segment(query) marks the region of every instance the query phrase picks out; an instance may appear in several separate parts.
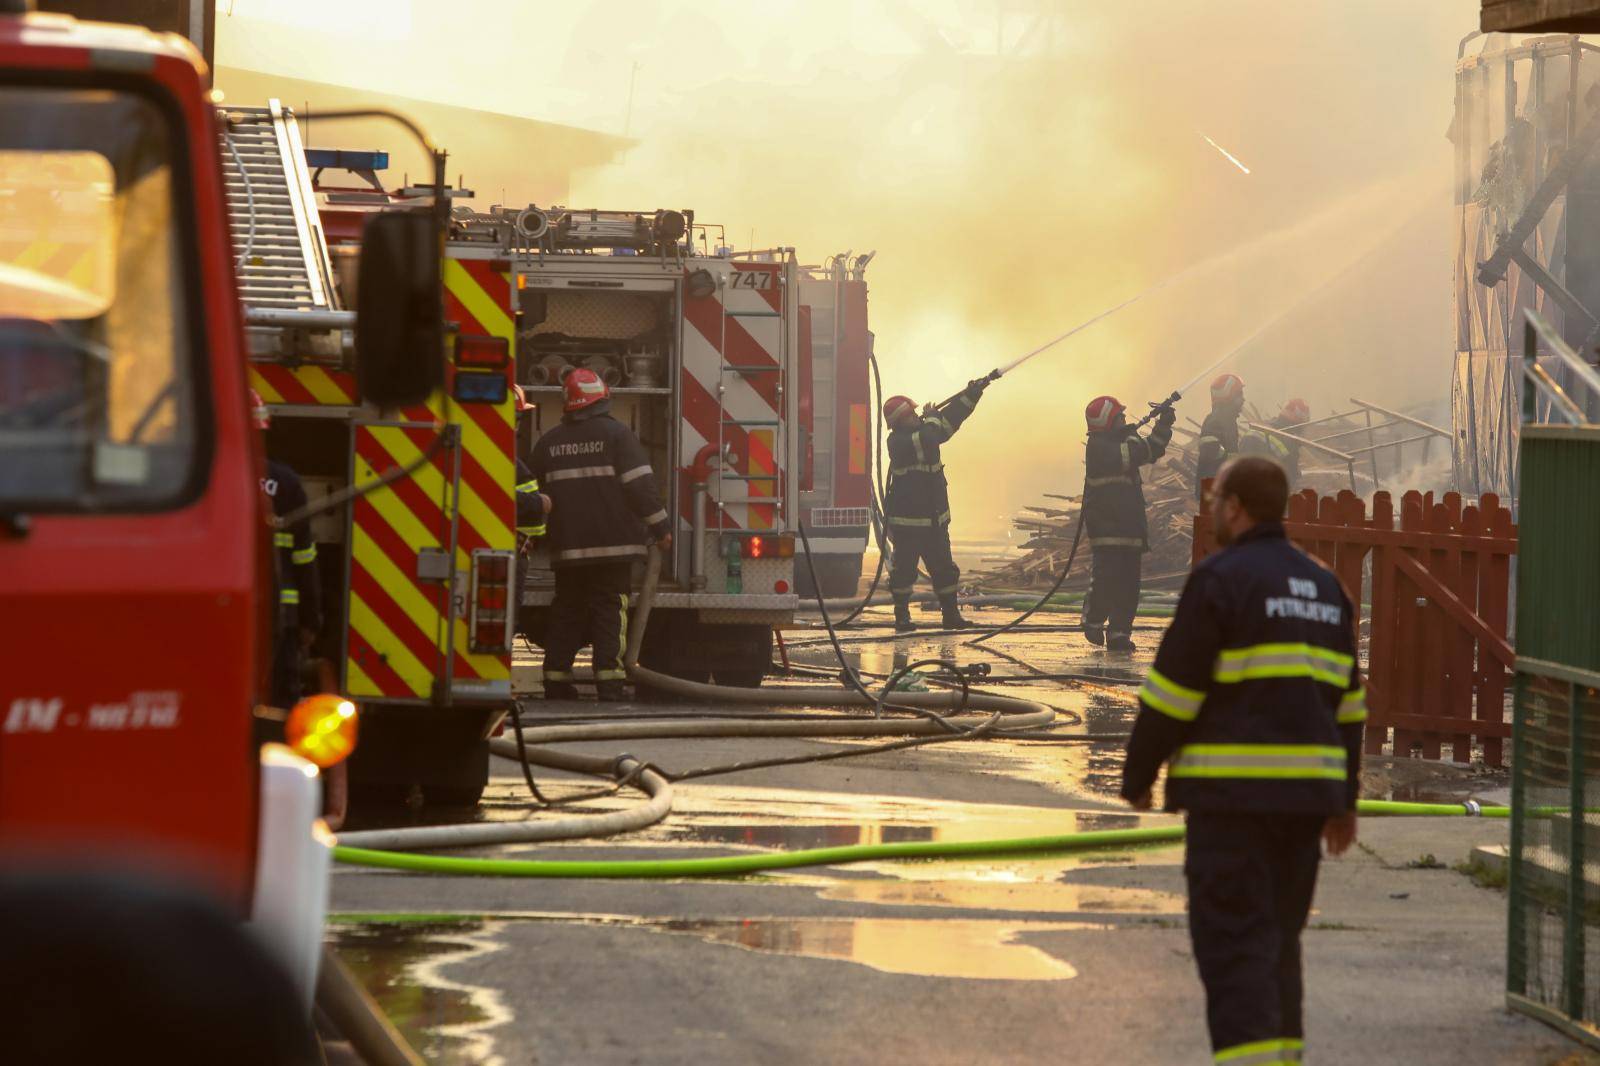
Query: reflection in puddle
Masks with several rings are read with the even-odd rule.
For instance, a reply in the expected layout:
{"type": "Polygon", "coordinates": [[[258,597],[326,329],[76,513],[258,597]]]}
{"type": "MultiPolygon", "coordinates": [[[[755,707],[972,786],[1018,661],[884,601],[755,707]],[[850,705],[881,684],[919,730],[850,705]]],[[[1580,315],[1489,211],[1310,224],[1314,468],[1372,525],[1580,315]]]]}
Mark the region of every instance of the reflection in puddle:
{"type": "Polygon", "coordinates": [[[989,921],[933,921],[904,919],[746,919],[645,923],[647,927],[699,936],[706,940],[769,953],[849,961],[885,972],[926,976],[987,980],[1066,980],[1078,975],[1073,966],[1032,945],[1017,942],[1018,935],[1026,932],[1096,929],[1103,927],[1077,923],[1009,923],[989,921]]]}
{"type": "Polygon", "coordinates": [[[492,939],[504,923],[473,920],[336,924],[329,927],[329,938],[341,957],[410,1043],[428,1062],[450,1066],[496,1066],[506,1061],[494,1052],[493,1030],[513,1017],[497,990],[462,983],[445,974],[446,969],[500,950],[500,945],[492,939]]]}
{"type": "Polygon", "coordinates": [[[819,892],[821,899],[885,905],[905,905],[1034,912],[1078,912],[1150,915],[1185,914],[1187,902],[1182,895],[1143,888],[1024,879],[1019,876],[1014,881],[1002,878],[960,881],[855,880],[830,883],[819,892]]]}

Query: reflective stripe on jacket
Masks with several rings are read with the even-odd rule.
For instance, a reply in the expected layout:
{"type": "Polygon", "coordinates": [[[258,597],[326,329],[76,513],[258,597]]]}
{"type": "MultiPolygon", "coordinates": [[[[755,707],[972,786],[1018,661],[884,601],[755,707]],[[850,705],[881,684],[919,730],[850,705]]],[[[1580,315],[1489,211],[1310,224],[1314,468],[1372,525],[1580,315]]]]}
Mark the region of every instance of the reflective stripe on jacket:
{"type": "Polygon", "coordinates": [[[516,503],[516,532],[525,536],[541,537],[547,534],[546,516],[539,489],[539,483],[525,463],[519,459],[516,464],[517,482],[515,487],[516,503]]]}
{"type": "Polygon", "coordinates": [[[1148,549],[1148,525],[1139,467],[1155,463],[1165,452],[1171,436],[1171,426],[1158,423],[1147,437],[1140,437],[1133,427],[1124,425],[1089,433],[1085,453],[1085,488],[1083,514],[1086,536],[1091,547],[1148,549]]]}
{"type": "Polygon", "coordinates": [[[669,531],[669,520],[644,448],[630,429],[609,415],[609,404],[602,404],[570,415],[542,435],[534,446],[523,482],[536,480],[551,501],[551,511],[546,524],[552,563],[556,567],[625,560],[645,553],[646,538],[658,539],[669,531]]]}
{"type": "Polygon", "coordinates": [[[890,525],[930,527],[948,525],[951,517],[941,446],[952,437],[975,408],[982,391],[969,389],[955,397],[942,409],[925,416],[916,424],[891,430],[886,445],[889,473],[885,511],[890,525]]]}
{"type": "Polygon", "coordinates": [[[1286,540],[1281,523],[1262,523],[1243,534],[1237,542],[1194,567],[1140,694],[1141,708],[1128,748],[1122,793],[1132,798],[1147,790],[1170,758],[1166,796],[1168,809],[1334,815],[1353,808],[1358,794],[1362,731],[1367,714],[1354,637],[1355,612],[1337,577],[1286,540]]]}

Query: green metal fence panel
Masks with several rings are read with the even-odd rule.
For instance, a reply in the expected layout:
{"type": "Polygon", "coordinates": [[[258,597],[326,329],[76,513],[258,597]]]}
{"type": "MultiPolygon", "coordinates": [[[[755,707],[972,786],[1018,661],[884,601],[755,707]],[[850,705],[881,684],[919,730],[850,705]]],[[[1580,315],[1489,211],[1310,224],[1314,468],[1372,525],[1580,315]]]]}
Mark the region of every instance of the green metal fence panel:
{"type": "Polygon", "coordinates": [[[1600,490],[1600,428],[1527,425],[1522,433],[1516,640],[1517,649],[1512,758],[1512,819],[1510,838],[1507,991],[1509,1005],[1557,1025],[1578,1038],[1600,1047],[1600,490]]]}

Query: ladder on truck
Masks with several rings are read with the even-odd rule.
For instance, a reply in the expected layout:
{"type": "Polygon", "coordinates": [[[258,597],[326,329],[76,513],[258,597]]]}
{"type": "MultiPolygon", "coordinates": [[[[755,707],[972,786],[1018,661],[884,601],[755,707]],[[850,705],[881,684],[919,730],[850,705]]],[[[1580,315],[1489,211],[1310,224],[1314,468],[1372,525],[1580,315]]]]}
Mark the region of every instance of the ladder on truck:
{"type": "Polygon", "coordinates": [[[309,328],[330,328],[333,317],[316,314],[340,310],[334,276],[294,112],[273,98],[266,107],[225,107],[221,149],[241,298],[249,325],[280,326],[302,324],[309,328]]]}
{"type": "Polygon", "coordinates": [[[787,315],[791,312],[789,287],[791,264],[778,271],[780,310],[730,310],[726,289],[721,295],[721,302],[717,398],[722,409],[718,428],[717,455],[728,456],[732,443],[727,439],[729,427],[738,427],[745,436],[745,467],[748,472],[753,461],[749,451],[749,439],[759,433],[766,433],[771,440],[772,472],[739,474],[719,464],[717,472],[718,480],[719,525],[722,520],[721,505],[746,504],[746,524],[749,529],[751,505],[773,506],[775,510],[774,530],[784,529],[788,520],[783,475],[795,476],[788,464],[787,444],[788,366],[790,359],[787,315]],[[775,318],[779,321],[777,361],[774,366],[730,362],[728,358],[727,328],[729,319],[775,318]],[[736,419],[728,417],[726,395],[729,379],[751,382],[754,378],[776,375],[775,393],[779,409],[773,419],[736,419]],[[751,495],[752,483],[770,483],[774,490],[771,496],[751,495]],[[743,495],[729,496],[721,482],[743,483],[743,495]]]}

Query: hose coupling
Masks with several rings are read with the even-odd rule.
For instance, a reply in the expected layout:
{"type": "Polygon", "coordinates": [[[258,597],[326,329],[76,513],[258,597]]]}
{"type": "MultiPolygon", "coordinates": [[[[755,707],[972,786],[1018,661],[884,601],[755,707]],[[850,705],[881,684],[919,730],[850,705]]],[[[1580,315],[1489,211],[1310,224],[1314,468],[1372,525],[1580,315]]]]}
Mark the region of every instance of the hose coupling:
{"type": "Polygon", "coordinates": [[[1469,799],[1462,802],[1462,804],[1465,810],[1465,814],[1470,817],[1482,816],[1482,807],[1477,801],[1469,799]]]}

